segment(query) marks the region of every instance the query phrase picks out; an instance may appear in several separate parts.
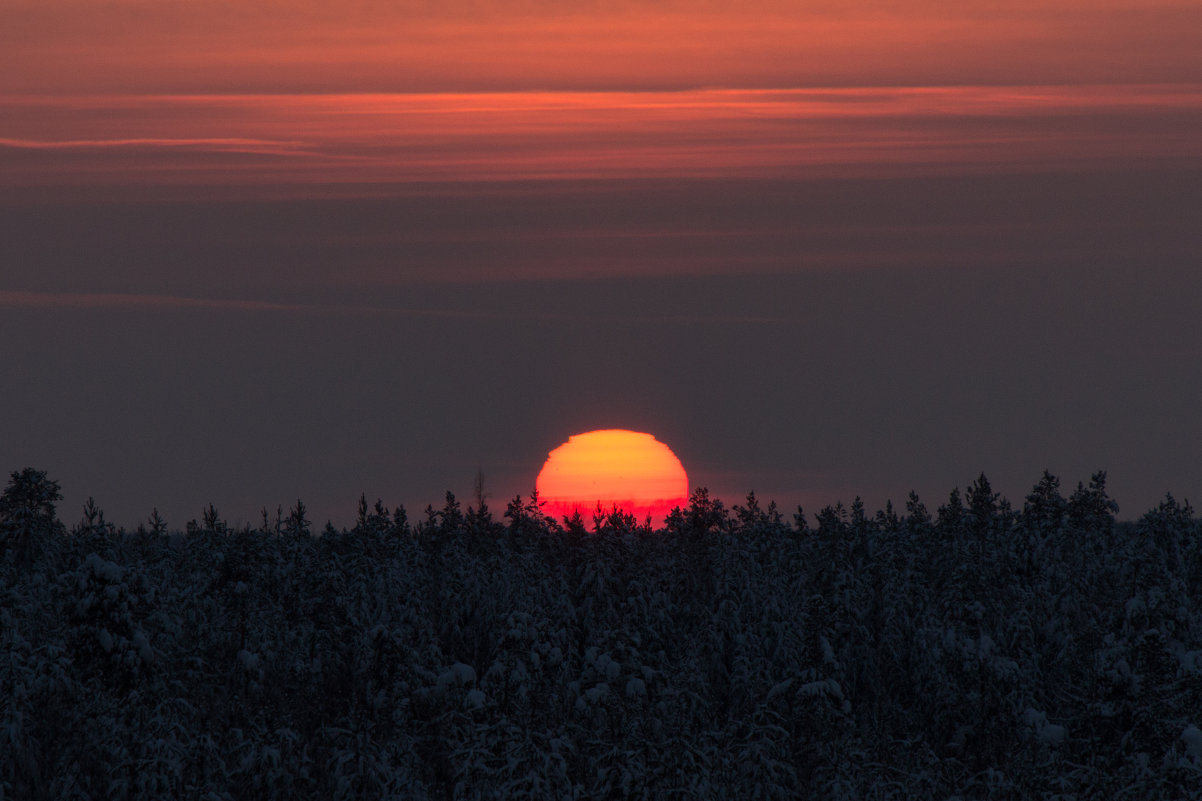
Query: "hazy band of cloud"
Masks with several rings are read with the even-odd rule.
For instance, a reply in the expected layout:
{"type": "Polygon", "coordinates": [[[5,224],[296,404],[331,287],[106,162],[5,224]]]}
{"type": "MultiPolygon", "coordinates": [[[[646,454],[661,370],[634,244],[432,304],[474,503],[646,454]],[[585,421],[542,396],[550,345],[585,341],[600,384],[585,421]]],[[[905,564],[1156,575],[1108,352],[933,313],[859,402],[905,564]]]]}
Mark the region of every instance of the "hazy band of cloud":
{"type": "Polygon", "coordinates": [[[0,147],[36,149],[63,149],[74,148],[83,149],[107,147],[181,147],[227,149],[255,147],[283,147],[301,144],[297,142],[230,138],[192,139],[181,138],[175,139],[153,138],[70,140],[47,141],[0,138],[0,147]]]}
{"type": "MultiPolygon", "coordinates": [[[[195,298],[178,296],[104,292],[98,293],[16,291],[0,289],[0,309],[53,310],[201,310],[258,313],[266,312],[345,315],[378,315],[402,317],[501,321],[516,318],[545,322],[578,323],[602,317],[578,312],[508,312],[501,310],[438,308],[432,307],[420,308],[371,304],[354,304],[284,303],[232,298],[195,298]]],[[[676,314],[650,315],[624,314],[624,323],[676,325],[707,324],[765,325],[777,326],[795,324],[796,320],[784,316],[739,314],[733,315],[712,314],[700,315],[676,314]]]]}
{"type": "Polygon", "coordinates": [[[1202,84],[1097,86],[984,86],[785,90],[701,90],[677,92],[533,92],[482,94],[129,96],[114,97],[0,97],[0,187],[94,185],[198,185],[242,187],[642,177],[659,176],[841,177],[981,172],[1111,165],[1196,158],[1202,154],[1202,84]]]}
{"type": "Polygon", "coordinates": [[[884,84],[1149,82],[1202,80],[1197,33],[1202,25],[1202,6],[1188,0],[1054,0],[1007,3],[913,0],[800,3],[783,0],[749,0],[743,3],[651,2],[590,3],[429,1],[320,3],[277,0],[266,2],[127,0],[99,3],[94,0],[1,0],[0,73],[9,91],[39,92],[428,91],[559,89],[654,89],[708,86],[794,86],[884,84]]]}

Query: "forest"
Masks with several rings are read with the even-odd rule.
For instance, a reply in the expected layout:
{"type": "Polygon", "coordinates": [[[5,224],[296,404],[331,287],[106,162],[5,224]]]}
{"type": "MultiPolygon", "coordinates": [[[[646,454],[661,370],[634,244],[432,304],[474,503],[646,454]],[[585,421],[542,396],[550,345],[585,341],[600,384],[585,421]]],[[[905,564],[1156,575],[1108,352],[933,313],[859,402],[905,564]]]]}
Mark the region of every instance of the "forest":
{"type": "Polygon", "coordinates": [[[264,516],[259,526],[230,527],[212,505],[182,530],[171,530],[157,512],[132,532],[113,526],[90,500],[74,525],[59,521],[60,485],[39,470],[14,471],[0,500],[0,799],[1072,799],[1202,799],[1202,527],[1192,508],[1170,496],[1140,517],[1120,522],[1102,472],[1070,491],[1046,472],[1019,504],[999,496],[983,474],[931,510],[913,493],[902,509],[867,510],[861,502],[787,514],[753,496],[729,506],[700,489],[657,530],[613,508],[584,519],[550,520],[535,497],[513,499],[502,514],[453,497],[415,517],[361,497],[353,528],[313,528],[303,503],[264,516]]]}

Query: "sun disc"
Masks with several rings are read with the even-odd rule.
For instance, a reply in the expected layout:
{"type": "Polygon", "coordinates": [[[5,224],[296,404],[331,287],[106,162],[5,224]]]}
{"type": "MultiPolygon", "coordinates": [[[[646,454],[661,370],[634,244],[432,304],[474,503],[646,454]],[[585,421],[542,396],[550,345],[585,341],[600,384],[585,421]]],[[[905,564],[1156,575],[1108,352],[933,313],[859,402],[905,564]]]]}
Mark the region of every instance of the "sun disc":
{"type": "Polygon", "coordinates": [[[547,513],[557,518],[568,517],[578,511],[587,520],[599,503],[607,512],[615,506],[641,521],[649,514],[655,525],[661,525],[674,507],[688,505],[688,479],[682,464],[670,448],[650,434],[619,429],[606,429],[574,435],[565,443],[551,451],[536,480],[536,486],[547,513]]]}

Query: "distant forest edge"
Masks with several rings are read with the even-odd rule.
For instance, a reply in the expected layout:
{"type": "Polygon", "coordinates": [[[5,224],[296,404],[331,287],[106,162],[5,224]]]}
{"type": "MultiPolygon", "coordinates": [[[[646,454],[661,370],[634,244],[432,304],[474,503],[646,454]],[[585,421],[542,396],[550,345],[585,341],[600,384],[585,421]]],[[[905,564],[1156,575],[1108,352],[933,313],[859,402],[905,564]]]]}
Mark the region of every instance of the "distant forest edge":
{"type": "Polygon", "coordinates": [[[787,515],[751,496],[730,508],[700,489],[657,530],[615,508],[564,521],[546,517],[536,497],[514,499],[498,517],[480,501],[465,508],[453,495],[412,524],[405,510],[361,499],[354,527],[314,532],[303,503],[264,517],[260,526],[229,527],[211,505],[182,531],[171,532],[157,511],[133,532],[116,528],[90,499],[70,530],[57,517],[60,487],[41,470],[14,471],[0,501],[0,799],[142,798],[695,799],[1202,798],[1202,527],[1191,506],[1169,496],[1134,522],[1119,522],[1101,472],[1066,495],[1046,472],[1017,508],[993,491],[984,475],[931,512],[913,492],[902,510],[867,511],[861,501],[787,515]]]}

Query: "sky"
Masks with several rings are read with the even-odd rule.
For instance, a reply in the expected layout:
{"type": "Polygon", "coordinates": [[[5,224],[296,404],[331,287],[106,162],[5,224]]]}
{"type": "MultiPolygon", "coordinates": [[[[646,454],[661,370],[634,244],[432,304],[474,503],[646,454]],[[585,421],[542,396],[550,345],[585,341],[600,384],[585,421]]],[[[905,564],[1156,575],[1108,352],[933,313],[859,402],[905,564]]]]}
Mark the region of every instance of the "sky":
{"type": "Polygon", "coordinates": [[[932,510],[982,472],[1016,504],[1047,468],[1070,488],[1103,469],[1124,517],[1136,517],[1165,495],[1202,499],[1202,314],[1202,6],[1192,0],[793,2],[317,2],[313,0],[0,0],[0,432],[0,470],[44,469],[63,486],[62,519],[74,523],[88,495],[117,523],[133,527],[156,507],[178,528],[212,503],[233,523],[303,499],[317,523],[349,524],[360,493],[419,512],[449,489],[468,502],[479,470],[492,508],[531,490],[547,453],[576,433],[605,427],[648,431],[675,450],[694,485],[736,504],[748,491],[809,512],[860,495],[872,509],[916,491],[932,510]]]}

